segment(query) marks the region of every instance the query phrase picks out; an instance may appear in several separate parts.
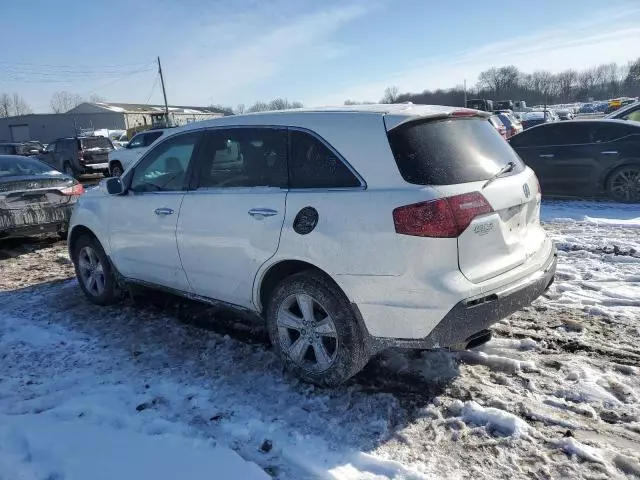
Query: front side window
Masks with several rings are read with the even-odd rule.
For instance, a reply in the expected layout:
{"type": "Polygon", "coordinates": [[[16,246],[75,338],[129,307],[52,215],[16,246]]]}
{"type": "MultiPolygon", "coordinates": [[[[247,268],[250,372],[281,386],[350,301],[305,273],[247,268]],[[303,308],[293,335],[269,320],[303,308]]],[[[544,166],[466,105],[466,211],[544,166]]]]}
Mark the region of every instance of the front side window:
{"type": "Polygon", "coordinates": [[[199,173],[198,188],[262,187],[270,187],[287,188],[287,140],[286,131],[282,129],[262,128],[231,128],[211,131],[207,133],[202,153],[199,157],[200,164],[198,168],[199,173]]]}
{"type": "Polygon", "coordinates": [[[359,180],[336,154],[331,151],[325,144],[312,135],[306,132],[294,130],[290,134],[291,145],[290,149],[289,168],[290,184],[291,188],[350,188],[362,186],[359,180]]]}
{"type": "Polygon", "coordinates": [[[144,146],[144,140],[145,134],[138,134],[129,142],[128,147],[129,149],[139,148],[144,146]]]}
{"type": "Polygon", "coordinates": [[[189,165],[200,134],[196,132],[176,136],[158,145],[149,152],[134,170],[131,185],[131,190],[137,193],[165,191],[178,191],[184,189],[189,165]]]}

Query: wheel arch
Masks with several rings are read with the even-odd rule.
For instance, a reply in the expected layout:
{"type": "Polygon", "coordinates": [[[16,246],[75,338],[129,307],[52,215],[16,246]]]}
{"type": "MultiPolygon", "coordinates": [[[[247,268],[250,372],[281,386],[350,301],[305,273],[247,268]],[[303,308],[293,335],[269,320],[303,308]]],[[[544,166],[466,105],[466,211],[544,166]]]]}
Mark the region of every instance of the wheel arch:
{"type": "Polygon", "coordinates": [[[601,179],[601,186],[605,191],[607,188],[610,177],[621,168],[625,167],[630,166],[640,167],[640,158],[628,158],[630,159],[625,159],[618,163],[614,166],[607,170],[604,174],[601,179]]]}
{"type": "Polygon", "coordinates": [[[97,235],[89,228],[84,225],[74,225],[68,235],[68,247],[70,256],[72,256],[75,245],[79,238],[85,235],[90,236],[95,239],[99,242],[97,235]]]}
{"type": "Polygon", "coordinates": [[[333,279],[331,275],[321,268],[316,265],[305,261],[294,259],[288,259],[286,260],[281,260],[268,266],[262,273],[258,275],[255,286],[255,293],[254,295],[257,311],[263,314],[271,294],[277,285],[285,278],[300,272],[308,270],[318,272],[328,279],[348,297],[343,288],[333,279]]]}

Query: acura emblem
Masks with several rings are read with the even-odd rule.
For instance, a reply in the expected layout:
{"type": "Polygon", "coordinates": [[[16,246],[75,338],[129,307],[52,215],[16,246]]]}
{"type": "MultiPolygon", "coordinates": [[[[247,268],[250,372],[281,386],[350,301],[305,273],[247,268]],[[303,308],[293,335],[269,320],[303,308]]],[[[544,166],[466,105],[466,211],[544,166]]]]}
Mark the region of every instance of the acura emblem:
{"type": "Polygon", "coordinates": [[[523,184],[523,189],[525,197],[528,198],[530,197],[530,189],[527,183],[523,184]]]}

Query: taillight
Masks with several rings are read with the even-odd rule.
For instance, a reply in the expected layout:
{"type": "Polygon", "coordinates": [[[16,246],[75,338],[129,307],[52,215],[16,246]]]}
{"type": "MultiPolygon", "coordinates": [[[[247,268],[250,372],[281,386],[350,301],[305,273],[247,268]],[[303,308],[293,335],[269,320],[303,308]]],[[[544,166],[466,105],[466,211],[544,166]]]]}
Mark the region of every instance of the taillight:
{"type": "Polygon", "coordinates": [[[477,111],[470,109],[459,109],[461,110],[456,110],[451,113],[450,116],[453,117],[472,117],[477,116],[477,111]]]}
{"type": "Polygon", "coordinates": [[[399,207],[393,210],[393,217],[396,232],[400,234],[425,237],[446,238],[455,238],[465,231],[474,218],[494,211],[483,195],[478,192],[473,192],[456,196],[399,207]]]}
{"type": "Polygon", "coordinates": [[[61,189],[60,192],[64,195],[74,196],[78,196],[83,194],[85,190],[82,184],[79,183],[72,186],[61,189]]]}

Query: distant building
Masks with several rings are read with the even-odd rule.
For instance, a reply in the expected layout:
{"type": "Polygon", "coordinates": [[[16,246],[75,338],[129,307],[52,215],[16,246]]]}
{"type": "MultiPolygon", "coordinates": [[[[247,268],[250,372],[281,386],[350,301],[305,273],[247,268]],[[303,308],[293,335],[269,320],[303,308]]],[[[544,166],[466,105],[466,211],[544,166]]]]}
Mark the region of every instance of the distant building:
{"type": "MultiPolygon", "coordinates": [[[[0,118],[0,141],[12,141],[39,140],[44,143],[48,143],[60,137],[71,136],[81,131],[104,129],[115,130],[125,130],[136,127],[151,126],[164,122],[165,111],[163,105],[154,105],[119,103],[99,103],[85,102],[67,112],[59,114],[34,114],[11,117],[0,118]]],[[[176,106],[169,106],[169,120],[172,125],[181,125],[222,116],[222,113],[206,107],[176,106]]]]}

